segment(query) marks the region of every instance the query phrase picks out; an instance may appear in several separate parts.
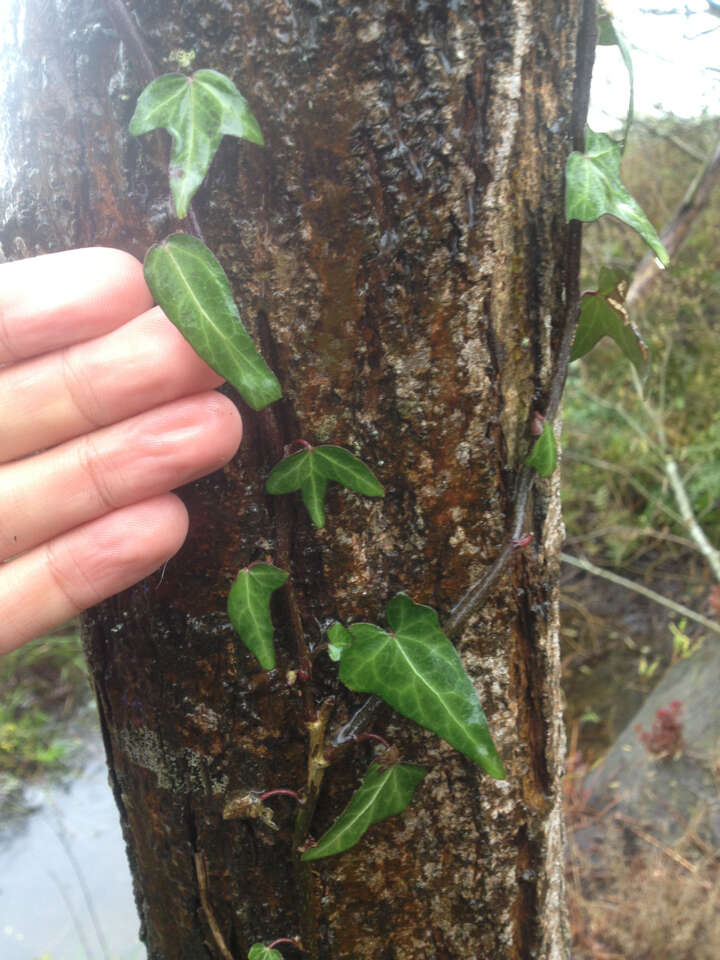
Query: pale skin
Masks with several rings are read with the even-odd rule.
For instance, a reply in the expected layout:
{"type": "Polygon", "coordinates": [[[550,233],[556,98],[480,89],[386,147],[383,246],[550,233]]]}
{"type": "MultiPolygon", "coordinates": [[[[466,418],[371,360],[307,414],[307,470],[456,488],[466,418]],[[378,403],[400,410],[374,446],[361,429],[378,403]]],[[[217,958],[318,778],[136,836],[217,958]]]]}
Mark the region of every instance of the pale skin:
{"type": "Polygon", "coordinates": [[[234,457],[242,438],[242,422],[234,403],[214,390],[223,380],[201,360],[152,300],[139,261],[122,251],[94,247],[0,265],[0,561],[0,623],[0,654],[6,653],[156,571],[181,548],[188,530],[188,514],[180,499],[169,491],[222,467],[234,457]]]}

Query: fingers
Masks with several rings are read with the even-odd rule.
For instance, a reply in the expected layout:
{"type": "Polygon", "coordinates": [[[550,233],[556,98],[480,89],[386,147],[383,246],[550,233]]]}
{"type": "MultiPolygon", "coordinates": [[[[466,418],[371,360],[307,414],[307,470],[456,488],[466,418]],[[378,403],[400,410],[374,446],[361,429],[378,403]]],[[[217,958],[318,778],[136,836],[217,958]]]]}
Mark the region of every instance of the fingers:
{"type": "Polygon", "coordinates": [[[132,585],[158,568],[179,550],[187,534],[188,518],[184,505],[173,494],[165,494],[107,514],[58,537],[0,568],[0,654],[6,653],[76,615],[83,610],[132,585]]]}
{"type": "Polygon", "coordinates": [[[142,264],[128,253],[108,248],[89,248],[58,253],[5,264],[0,267],[0,363],[14,362],[96,337],[118,327],[152,307],[153,300],[144,280],[142,264]]]}
{"type": "Polygon", "coordinates": [[[240,415],[232,402],[217,392],[207,392],[170,403],[35,456],[0,467],[0,560],[17,555],[66,531],[119,508],[165,492],[218,469],[230,460],[238,448],[242,433],[240,415]]]}
{"type": "Polygon", "coordinates": [[[132,416],[172,400],[216,387],[223,381],[195,352],[159,308],[154,308],[104,336],[0,369],[0,463],[10,461],[132,416]]]}

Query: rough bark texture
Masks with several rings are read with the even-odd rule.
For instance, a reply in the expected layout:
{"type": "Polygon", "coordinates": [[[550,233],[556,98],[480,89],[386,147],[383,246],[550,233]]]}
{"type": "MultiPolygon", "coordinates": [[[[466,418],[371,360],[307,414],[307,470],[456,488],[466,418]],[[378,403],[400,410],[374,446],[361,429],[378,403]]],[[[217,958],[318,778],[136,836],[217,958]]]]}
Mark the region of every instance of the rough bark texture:
{"type": "MultiPolygon", "coordinates": [[[[528,527],[536,534],[533,549],[517,555],[459,642],[464,662],[475,682],[509,773],[505,782],[492,781],[445,743],[385,710],[372,725],[430,771],[410,809],[379,826],[350,853],[297,870],[290,854],[295,812],[291,800],[274,800],[280,831],[251,820],[221,818],[227,798],[246,788],[303,787],[307,773],[307,695],[285,678],[299,664],[292,624],[299,616],[311,647],[319,645],[332,619],[383,621],[384,603],[401,589],[445,614],[498,553],[507,539],[514,477],[530,447],[530,411],[544,408],[552,353],[565,312],[567,229],[563,219],[564,163],[582,121],[587,77],[574,90],[582,12],[592,17],[592,2],[379,0],[355,5],[335,0],[133,0],[129,3],[159,73],[185,62],[226,71],[245,94],[265,133],[266,149],[226,139],[195,204],[207,240],[232,279],[241,312],[282,382],[285,396],[268,414],[245,412],[245,441],[233,464],[182,493],[192,515],[190,540],[164,572],[95,610],[87,617],[86,636],[115,791],[135,881],[150,960],[203,960],[221,956],[200,897],[194,853],[208,859],[208,901],[233,957],[244,957],[253,941],[302,934],[310,956],[325,958],[486,958],[494,960],[565,957],[559,777],[563,756],[556,621],[557,551],[561,525],[555,485],[537,487],[528,527]],[[345,445],[373,466],[388,492],[382,502],[331,489],[326,530],[315,532],[298,500],[265,496],[263,482],[287,443],[298,438],[345,445]],[[296,610],[287,594],[274,604],[280,668],[265,676],[234,638],[223,608],[236,569],[267,555],[292,572],[296,610]]],[[[20,59],[13,64],[5,105],[12,160],[3,198],[1,242],[8,258],[93,243],[121,246],[138,254],[175,227],[169,206],[162,136],[132,140],[125,131],[143,80],[104,7],[94,0],[27,0],[20,59]]],[[[346,802],[374,751],[366,742],[345,753],[326,774],[311,832],[318,837],[346,802]]],[[[335,667],[322,652],[315,661],[311,701],[334,695],[331,735],[363,700],[337,687],[335,667]]]]}

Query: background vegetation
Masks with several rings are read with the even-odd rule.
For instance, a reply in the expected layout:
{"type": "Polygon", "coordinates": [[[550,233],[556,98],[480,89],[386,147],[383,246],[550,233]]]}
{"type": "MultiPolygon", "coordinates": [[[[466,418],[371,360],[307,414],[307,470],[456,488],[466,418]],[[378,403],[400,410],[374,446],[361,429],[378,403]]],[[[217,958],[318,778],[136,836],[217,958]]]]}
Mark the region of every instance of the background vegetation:
{"type": "MultiPolygon", "coordinates": [[[[650,370],[639,395],[627,360],[610,340],[601,342],[586,358],[572,365],[564,402],[562,483],[567,552],[586,557],[713,618],[720,612],[716,578],[688,535],[663,467],[668,455],[676,460],[695,513],[712,545],[720,544],[720,378],[718,374],[720,310],[720,190],[716,190],[666,274],[661,275],[632,314],[649,348],[650,370]]],[[[563,592],[563,644],[570,750],[566,802],[570,831],[569,878],[574,959],[581,960],[702,960],[720,955],[718,851],[687,831],[679,845],[666,846],[637,824],[634,833],[611,823],[611,813],[598,816],[587,810],[583,778],[631,720],[642,701],[672,663],[719,638],[618,587],[566,568],[563,592]],[[590,821],[603,833],[605,852],[601,862],[586,855],[573,841],[575,828],[590,821]]],[[[658,228],[669,222],[690,184],[719,140],[720,123],[711,117],[688,122],[671,117],[634,125],[623,163],[623,181],[658,228]]],[[[585,232],[584,289],[594,289],[600,265],[622,268],[631,273],[644,254],[640,240],[607,217],[585,232]]]]}

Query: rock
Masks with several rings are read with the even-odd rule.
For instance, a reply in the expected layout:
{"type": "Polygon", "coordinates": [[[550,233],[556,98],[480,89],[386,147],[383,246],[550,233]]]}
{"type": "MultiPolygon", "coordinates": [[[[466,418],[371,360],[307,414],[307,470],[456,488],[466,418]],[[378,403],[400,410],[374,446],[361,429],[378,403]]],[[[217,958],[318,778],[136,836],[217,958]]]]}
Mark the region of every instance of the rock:
{"type": "Polygon", "coordinates": [[[585,784],[588,795],[588,806],[597,812],[610,807],[613,817],[628,818],[670,845],[685,832],[689,824],[707,842],[720,845],[720,646],[711,640],[697,653],[671,668],[621,735],[600,766],[589,774],[585,784]],[[679,702],[678,722],[681,744],[674,756],[653,755],[641,738],[637,726],[651,733],[658,710],[667,710],[675,700],[679,702]]]}

